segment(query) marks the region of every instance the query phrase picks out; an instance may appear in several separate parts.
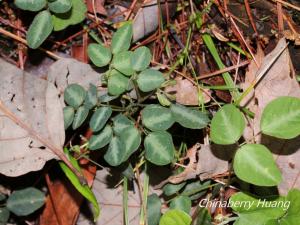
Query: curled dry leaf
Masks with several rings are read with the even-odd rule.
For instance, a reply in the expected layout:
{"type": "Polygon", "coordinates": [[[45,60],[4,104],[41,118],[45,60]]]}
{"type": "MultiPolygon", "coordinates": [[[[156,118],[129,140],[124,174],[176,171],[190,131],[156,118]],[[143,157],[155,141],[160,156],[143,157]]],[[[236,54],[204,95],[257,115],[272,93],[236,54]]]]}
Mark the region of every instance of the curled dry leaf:
{"type": "Polygon", "coordinates": [[[260,49],[256,58],[258,62],[261,62],[261,66],[258,68],[253,61],[249,66],[249,70],[246,76],[246,81],[244,85],[244,91],[257,76],[261,75],[261,71],[266,71],[264,76],[260,82],[256,85],[254,90],[242,104],[247,106],[251,111],[255,113],[255,118],[249,121],[247,129],[245,130],[244,137],[250,142],[262,143],[268,147],[274,154],[275,159],[283,175],[283,181],[279,186],[279,190],[282,194],[286,194],[291,187],[300,188],[300,180],[299,176],[300,172],[300,163],[299,159],[300,155],[300,136],[292,140],[281,140],[263,135],[258,135],[260,131],[260,121],[263,109],[269,102],[280,96],[287,96],[300,97],[300,89],[293,70],[291,66],[291,61],[288,49],[286,47],[286,42],[283,37],[278,43],[275,49],[269,54],[264,57],[262,52],[260,49]],[[283,48],[285,49],[273,64],[269,64],[283,48]]]}
{"type": "MultiPolygon", "coordinates": [[[[176,93],[176,102],[185,105],[199,105],[198,89],[197,88],[192,82],[186,79],[182,79],[181,77],[178,77],[174,80],[176,80],[176,85],[167,87],[165,91],[171,94],[176,93]]],[[[204,103],[208,103],[211,99],[206,93],[208,93],[210,94],[210,90],[207,90],[205,93],[203,92],[204,103]]]]}

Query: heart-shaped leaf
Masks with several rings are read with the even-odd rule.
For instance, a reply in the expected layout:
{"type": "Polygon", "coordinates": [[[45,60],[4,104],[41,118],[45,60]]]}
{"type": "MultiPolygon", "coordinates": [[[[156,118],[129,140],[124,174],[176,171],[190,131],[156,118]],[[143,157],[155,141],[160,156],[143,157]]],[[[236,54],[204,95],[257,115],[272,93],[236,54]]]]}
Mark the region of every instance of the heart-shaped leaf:
{"type": "Polygon", "coordinates": [[[71,84],[65,89],[64,94],[64,99],[67,104],[75,108],[76,109],[80,106],[81,106],[84,101],[85,97],[86,97],[86,93],[85,89],[81,86],[77,84],[71,84]]]}
{"type": "Polygon", "coordinates": [[[192,218],[186,213],[180,210],[175,209],[167,211],[163,216],[162,216],[160,220],[159,225],[190,225],[192,221],[192,218]]]}
{"type": "Polygon", "coordinates": [[[70,106],[66,106],[66,108],[65,106],[63,110],[64,118],[64,126],[66,130],[72,123],[74,118],[75,111],[74,108],[70,106]]]}
{"type": "Polygon", "coordinates": [[[113,69],[108,79],[108,85],[107,83],[108,89],[109,94],[118,96],[119,95],[123,93],[128,89],[130,85],[129,84],[129,79],[123,75],[118,71],[113,69]]]}
{"type": "Polygon", "coordinates": [[[272,136],[279,138],[288,139],[294,138],[300,135],[300,99],[295,97],[291,97],[285,96],[287,97],[280,97],[270,102],[264,109],[261,120],[260,126],[263,133],[272,136]]]}
{"type": "Polygon", "coordinates": [[[140,145],[141,141],[141,135],[139,131],[134,126],[130,126],[120,134],[120,138],[123,144],[124,144],[123,148],[124,154],[123,162],[127,160],[130,156],[130,155],[136,151],[140,145]]]}
{"type": "Polygon", "coordinates": [[[273,186],[278,185],[281,181],[282,177],[280,171],[277,166],[270,151],[263,145],[257,144],[246,144],[237,150],[236,154],[234,158],[234,162],[233,166],[235,173],[240,179],[249,183],[254,184],[260,186],[273,186]]]}
{"type": "Polygon", "coordinates": [[[122,114],[119,114],[113,118],[113,122],[114,126],[113,129],[115,133],[115,134],[120,135],[126,130],[127,130],[127,128],[134,125],[134,122],[132,121],[122,114]]]}
{"type": "Polygon", "coordinates": [[[111,141],[113,133],[111,126],[107,125],[106,125],[104,129],[98,134],[96,134],[92,135],[89,141],[89,149],[92,150],[96,150],[102,148],[107,145],[111,141]]]}
{"type": "Polygon", "coordinates": [[[190,213],[191,207],[191,203],[192,205],[191,199],[187,196],[179,196],[175,198],[170,202],[170,209],[176,209],[186,212],[188,214],[190,213]]]}
{"type": "Polygon", "coordinates": [[[174,157],[174,149],[172,137],[168,132],[164,131],[156,131],[151,133],[144,139],[145,155],[146,159],[156,165],[166,165],[172,162],[172,161],[174,157]]]}
{"type": "Polygon", "coordinates": [[[85,15],[87,11],[86,5],[85,4],[83,0],[70,0],[72,5],[71,10],[65,13],[53,14],[52,16],[52,20],[54,27],[54,31],[58,31],[63,30],[67,27],[71,25],[75,25],[81,22],[85,19],[85,15]]]}
{"type": "Polygon", "coordinates": [[[148,225],[157,225],[161,216],[161,201],[157,194],[151,194],[147,199],[147,215],[148,225]]]}
{"type": "Polygon", "coordinates": [[[132,53],[131,51],[125,51],[115,54],[113,59],[112,63],[115,69],[116,69],[122,73],[123,74],[127,76],[129,76],[133,75],[134,71],[132,68],[131,63],[130,65],[130,60],[132,53]]]}
{"type": "Polygon", "coordinates": [[[142,114],[142,121],[144,125],[148,128],[153,131],[166,130],[172,126],[174,122],[174,120],[171,112],[169,108],[167,108],[157,105],[148,105],[143,109],[142,114]]]}
{"type": "Polygon", "coordinates": [[[91,84],[90,83],[89,89],[86,95],[84,102],[84,106],[89,109],[91,109],[97,104],[98,100],[97,91],[97,87],[95,85],[91,84]]]}
{"type": "Polygon", "coordinates": [[[170,108],[174,118],[176,122],[178,122],[181,126],[192,129],[201,129],[207,126],[209,119],[207,114],[202,112],[198,110],[191,109],[181,105],[177,104],[172,104],[170,108]]]}
{"type": "Polygon", "coordinates": [[[131,64],[132,68],[136,71],[142,71],[146,69],[149,65],[151,61],[152,55],[149,48],[143,46],[136,49],[131,56],[131,64]]]}
{"type": "Polygon", "coordinates": [[[23,10],[34,11],[39,11],[45,7],[47,3],[47,1],[45,0],[33,0],[35,1],[29,0],[15,0],[15,2],[14,2],[17,7],[23,10]]]}
{"type": "Polygon", "coordinates": [[[120,138],[116,136],[114,137],[113,137],[110,143],[107,151],[104,156],[105,161],[110,165],[113,166],[117,166],[121,164],[123,160],[125,151],[123,151],[123,147],[124,145],[120,139],[120,138]]]}
{"type": "Polygon", "coordinates": [[[78,128],[83,124],[87,117],[89,113],[89,111],[86,107],[82,106],[80,106],[77,110],[75,114],[72,126],[73,130],[77,129],[78,128]]]}
{"type": "Polygon", "coordinates": [[[28,46],[33,49],[35,49],[39,47],[46,39],[49,36],[53,29],[53,26],[50,13],[46,10],[39,12],[34,18],[28,30],[26,38],[27,40],[28,46]]]}
{"type": "Polygon", "coordinates": [[[143,71],[138,75],[137,83],[140,90],[144,92],[148,92],[160,87],[161,85],[165,80],[165,79],[162,73],[156,70],[151,69],[147,69],[143,71]]]}
{"type": "Polygon", "coordinates": [[[114,54],[124,51],[126,51],[129,49],[131,42],[133,32],[132,29],[132,25],[131,23],[127,23],[125,24],[115,32],[112,38],[112,42],[111,47],[113,55],[114,54]]]}
{"type": "Polygon", "coordinates": [[[107,106],[108,107],[105,106],[98,108],[93,114],[90,121],[90,128],[95,132],[96,132],[102,129],[110,117],[112,113],[112,108],[107,106]]]}
{"type": "Polygon", "coordinates": [[[72,2],[69,0],[55,0],[53,1],[49,1],[48,4],[50,10],[55,13],[64,13],[68,12],[71,8],[72,6],[72,2]]]}
{"type": "Polygon", "coordinates": [[[9,197],[7,201],[7,208],[12,212],[18,216],[24,216],[28,215],[32,213],[44,205],[45,200],[45,196],[44,193],[37,189],[32,187],[31,187],[24,189],[13,192],[9,197]]]}
{"type": "Polygon", "coordinates": [[[211,122],[211,133],[210,131],[212,141],[218,144],[226,145],[233,144],[238,141],[241,136],[242,135],[245,128],[245,120],[243,115],[240,110],[235,107],[235,106],[231,104],[226,104],[228,105],[223,106],[214,116],[211,122]]]}
{"type": "Polygon", "coordinates": [[[108,65],[111,59],[112,55],[110,49],[100,44],[96,44],[94,43],[88,46],[88,55],[91,60],[96,66],[101,67],[108,65]]]}

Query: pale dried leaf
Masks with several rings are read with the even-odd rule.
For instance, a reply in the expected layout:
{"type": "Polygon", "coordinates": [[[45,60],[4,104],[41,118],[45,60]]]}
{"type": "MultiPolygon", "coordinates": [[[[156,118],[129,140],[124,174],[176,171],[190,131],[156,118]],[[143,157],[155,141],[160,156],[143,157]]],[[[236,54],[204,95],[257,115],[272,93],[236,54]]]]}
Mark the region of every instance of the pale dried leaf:
{"type": "MultiPolygon", "coordinates": [[[[182,79],[181,77],[178,77],[174,80],[176,80],[176,85],[172,86],[170,86],[165,89],[167,93],[171,94],[174,93],[176,94],[176,102],[185,105],[199,105],[198,89],[197,88],[192,82],[186,79],[182,79]]],[[[202,95],[204,99],[204,103],[208,103],[211,99],[207,94],[203,92],[202,95]]],[[[205,92],[210,93],[209,89],[205,92]]]]}
{"type": "Polygon", "coordinates": [[[54,85],[44,80],[38,78],[22,71],[10,64],[0,60],[0,98],[2,105],[0,112],[0,173],[9,176],[18,176],[31,171],[41,170],[46,161],[57,157],[53,152],[54,148],[62,153],[62,147],[64,143],[65,136],[64,131],[62,107],[58,97],[59,94],[54,85]],[[14,121],[7,115],[12,115],[15,119],[14,121]],[[39,138],[33,133],[38,134],[39,138]],[[44,144],[51,143],[47,145],[44,144]]]}
{"type": "MultiPolygon", "coordinates": [[[[247,105],[251,111],[255,113],[255,117],[253,120],[249,120],[248,127],[244,134],[245,139],[251,142],[261,143],[266,145],[274,154],[277,163],[283,175],[283,181],[279,187],[279,191],[283,194],[287,193],[289,189],[293,187],[300,188],[300,180],[298,175],[300,174],[300,163],[299,159],[300,137],[298,137],[293,140],[281,140],[265,136],[266,135],[257,135],[260,131],[260,121],[262,112],[265,106],[271,101],[280,96],[287,96],[300,97],[300,92],[299,85],[295,78],[294,72],[291,67],[291,61],[288,49],[286,48],[280,56],[269,69],[259,83],[255,87],[254,94],[247,105]]],[[[259,70],[252,65],[251,73],[258,75],[260,70],[261,71],[267,67],[274,56],[287,44],[283,37],[278,43],[275,49],[265,57],[259,70]]]]}

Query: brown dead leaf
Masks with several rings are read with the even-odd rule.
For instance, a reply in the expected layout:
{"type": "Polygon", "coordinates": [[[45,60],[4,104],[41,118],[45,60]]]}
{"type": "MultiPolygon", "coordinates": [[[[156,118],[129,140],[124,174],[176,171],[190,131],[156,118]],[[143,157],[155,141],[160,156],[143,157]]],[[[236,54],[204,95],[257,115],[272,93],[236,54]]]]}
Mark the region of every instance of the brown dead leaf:
{"type": "MultiPolygon", "coordinates": [[[[286,46],[286,42],[283,37],[278,43],[275,49],[262,60],[261,66],[258,70],[253,61],[249,66],[248,79],[246,76],[246,82],[253,81],[252,79],[260,75],[260,71],[266,71],[265,75],[259,83],[255,87],[254,92],[250,99],[244,103],[251,111],[255,113],[255,117],[253,120],[249,120],[248,127],[244,134],[245,139],[251,142],[261,143],[266,145],[274,154],[277,163],[283,175],[283,180],[279,187],[279,193],[286,194],[290,188],[295,187],[300,188],[300,182],[299,178],[300,170],[300,164],[299,160],[300,152],[300,137],[296,138],[293,140],[281,140],[263,135],[258,135],[260,131],[260,120],[263,109],[269,102],[280,96],[287,96],[300,97],[300,91],[298,82],[296,81],[294,72],[291,67],[291,61],[288,49],[286,48],[274,63],[270,67],[270,63],[278,53],[286,46]]],[[[248,82],[245,86],[249,86],[248,82]]],[[[256,58],[261,58],[261,56],[256,58]]]]}
{"type": "Polygon", "coordinates": [[[192,148],[188,150],[187,155],[190,161],[183,172],[177,175],[172,176],[168,178],[168,182],[175,184],[180,183],[186,180],[193,179],[199,176],[201,180],[208,179],[216,175],[226,172],[228,169],[228,158],[223,158],[223,156],[219,155],[220,151],[216,151],[208,145],[196,144],[192,148]],[[198,157],[198,162],[197,159],[196,154],[198,157]]]}
{"type": "Polygon", "coordinates": [[[88,12],[92,13],[93,15],[95,12],[106,16],[107,14],[107,12],[105,8],[104,7],[105,0],[86,0],[86,4],[88,12]],[[94,3],[94,7],[93,5],[94,3]]]}
{"type": "MultiPolygon", "coordinates": [[[[177,77],[175,78],[176,82],[176,85],[167,87],[165,90],[167,91],[165,92],[172,94],[172,93],[176,93],[176,102],[185,105],[199,105],[198,90],[196,86],[190,81],[186,79],[182,79],[181,77],[177,77]]],[[[204,103],[208,103],[211,99],[210,98],[207,94],[203,93],[204,103]]],[[[208,91],[207,89],[207,93],[210,93],[209,89],[208,91]]]]}

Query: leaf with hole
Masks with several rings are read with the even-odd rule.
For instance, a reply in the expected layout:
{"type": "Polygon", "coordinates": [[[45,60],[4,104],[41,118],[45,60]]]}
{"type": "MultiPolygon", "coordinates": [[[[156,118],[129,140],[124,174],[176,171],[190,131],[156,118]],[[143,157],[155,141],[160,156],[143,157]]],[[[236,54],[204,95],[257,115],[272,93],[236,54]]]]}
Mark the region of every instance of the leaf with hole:
{"type": "Polygon", "coordinates": [[[245,128],[245,120],[243,115],[240,110],[235,107],[235,106],[231,104],[228,104],[219,109],[219,110],[214,116],[211,122],[211,133],[210,131],[211,138],[214,143],[219,144],[226,145],[233,144],[239,140],[245,128]]]}
{"type": "Polygon", "coordinates": [[[39,47],[46,39],[49,36],[53,29],[53,24],[52,22],[50,13],[46,10],[39,12],[34,18],[28,30],[26,37],[27,42],[29,47],[33,49],[35,49],[39,47]]]}
{"type": "Polygon", "coordinates": [[[45,201],[45,197],[44,193],[37,189],[32,187],[31,187],[13,192],[9,197],[7,201],[7,208],[16,215],[19,216],[24,216],[28,215],[32,213],[44,205],[45,201]]]}
{"type": "Polygon", "coordinates": [[[107,85],[109,94],[118,96],[128,90],[130,86],[129,79],[116,70],[112,70],[112,71],[108,79],[108,83],[107,85]]]}
{"type": "Polygon", "coordinates": [[[123,162],[127,161],[131,154],[132,154],[137,150],[140,145],[141,141],[141,135],[137,128],[134,127],[134,126],[130,126],[120,134],[120,138],[123,144],[124,144],[123,148],[124,154],[123,162]]]}
{"type": "Polygon", "coordinates": [[[92,150],[96,150],[102,148],[108,144],[111,140],[113,135],[113,131],[111,127],[112,126],[106,125],[104,129],[98,134],[96,134],[92,135],[89,141],[89,149],[92,150]]]}
{"type": "Polygon", "coordinates": [[[83,0],[70,0],[72,5],[71,10],[65,13],[53,14],[52,16],[52,20],[54,27],[54,31],[58,31],[63,30],[66,28],[71,25],[75,25],[81,22],[85,19],[85,15],[87,11],[86,5],[85,4],[83,0]]]}
{"type": "Polygon", "coordinates": [[[72,123],[74,118],[75,111],[74,108],[70,106],[66,106],[66,108],[65,106],[63,110],[64,118],[64,126],[66,130],[72,123]]]}
{"type": "Polygon", "coordinates": [[[77,110],[75,114],[74,119],[72,125],[72,129],[74,130],[78,128],[84,123],[88,116],[89,112],[89,111],[86,107],[82,106],[80,106],[77,110]]]}
{"type": "Polygon", "coordinates": [[[113,137],[106,152],[104,156],[105,161],[110,165],[112,166],[116,166],[120,165],[123,161],[125,154],[124,155],[125,151],[123,150],[124,142],[123,144],[119,137],[115,136],[116,137],[113,137]]]}
{"type": "Polygon", "coordinates": [[[122,114],[119,114],[112,119],[113,121],[113,129],[116,134],[119,135],[128,129],[128,127],[135,125],[133,124],[135,123],[122,114]]]}
{"type": "Polygon", "coordinates": [[[97,91],[97,87],[95,85],[91,84],[90,83],[89,90],[87,92],[84,102],[84,106],[89,109],[91,109],[97,104],[98,100],[97,91]]]}
{"type": "Polygon", "coordinates": [[[115,69],[119,71],[123,74],[127,76],[129,76],[133,75],[134,71],[132,68],[131,63],[130,65],[130,60],[132,53],[131,51],[125,51],[115,54],[113,59],[112,63],[115,69]]]}
{"type": "Polygon", "coordinates": [[[172,104],[170,108],[174,118],[176,122],[178,122],[181,126],[192,129],[201,129],[207,126],[209,119],[207,114],[198,110],[191,109],[181,105],[177,104],[172,104]]]}
{"type": "Polygon", "coordinates": [[[171,112],[169,108],[163,107],[159,105],[153,105],[147,105],[142,111],[142,121],[144,125],[148,128],[153,131],[166,130],[172,126],[174,122],[174,120],[171,112]]]}
{"type": "Polygon", "coordinates": [[[151,69],[147,69],[143,71],[138,75],[137,82],[139,89],[144,92],[148,92],[160,87],[161,85],[165,80],[165,79],[162,73],[156,70],[151,69]]]}
{"type": "Polygon", "coordinates": [[[174,147],[172,137],[168,132],[164,131],[156,131],[151,133],[145,138],[144,142],[145,152],[145,156],[147,160],[156,165],[161,165],[159,166],[166,165],[170,163],[171,163],[174,157],[174,147]]]}
{"type": "Polygon", "coordinates": [[[272,136],[279,138],[286,139],[291,139],[297,137],[300,133],[300,98],[292,97],[284,96],[286,97],[280,97],[274,100],[267,105],[264,109],[261,119],[260,126],[263,133],[272,136]]]}
{"type": "Polygon", "coordinates": [[[162,207],[161,201],[157,194],[154,193],[154,194],[149,195],[147,199],[147,215],[148,225],[157,225],[161,216],[161,205],[162,207]]]}
{"type": "Polygon", "coordinates": [[[48,4],[50,11],[54,12],[55,13],[64,13],[68,12],[71,8],[72,7],[72,3],[71,0],[56,0],[52,1],[49,1],[48,4]]]}
{"type": "Polygon", "coordinates": [[[99,108],[93,113],[89,124],[91,129],[94,131],[92,132],[96,132],[102,129],[110,117],[112,113],[112,108],[108,106],[104,106],[99,108]]]}
{"type": "Polygon", "coordinates": [[[110,49],[106,47],[101,44],[97,44],[93,43],[94,44],[89,44],[88,49],[88,55],[91,60],[96,66],[101,67],[108,65],[111,59],[112,55],[110,49]]]}
{"type": "Polygon", "coordinates": [[[114,54],[124,51],[127,51],[129,48],[131,44],[132,36],[133,33],[132,28],[132,24],[130,23],[125,23],[124,25],[117,30],[114,34],[112,38],[112,42],[111,47],[113,55],[114,54]]]}
{"type": "Polygon", "coordinates": [[[160,225],[190,225],[192,221],[192,218],[186,213],[180,210],[176,209],[174,209],[167,211],[161,218],[159,224],[160,225]]]}
{"type": "Polygon", "coordinates": [[[45,0],[33,0],[35,1],[29,0],[15,0],[15,4],[19,9],[31,11],[39,11],[45,7],[47,3],[47,1],[45,0]]]}
{"type": "Polygon", "coordinates": [[[86,97],[86,93],[85,89],[81,86],[77,84],[71,84],[65,89],[64,94],[64,99],[67,104],[75,108],[76,109],[80,106],[81,106],[84,101],[85,97],[86,97]]]}
{"type": "Polygon", "coordinates": [[[246,144],[238,149],[235,156],[233,165],[234,171],[238,178],[244,181],[255,185],[262,186],[275,186],[279,184],[282,179],[280,171],[277,166],[270,151],[263,145],[257,144],[246,144]]]}
{"type": "Polygon", "coordinates": [[[150,64],[152,56],[150,49],[144,46],[143,46],[136,49],[131,56],[131,65],[133,69],[133,70],[138,71],[142,71],[146,69],[150,64]]]}
{"type": "Polygon", "coordinates": [[[176,209],[186,212],[188,214],[189,214],[191,209],[191,205],[192,203],[190,198],[186,196],[179,196],[175,198],[170,202],[170,209],[176,209]]]}

